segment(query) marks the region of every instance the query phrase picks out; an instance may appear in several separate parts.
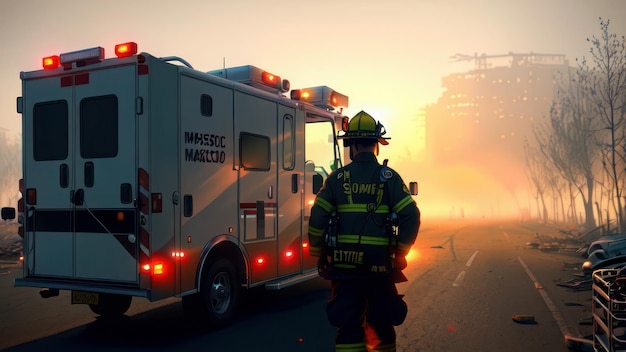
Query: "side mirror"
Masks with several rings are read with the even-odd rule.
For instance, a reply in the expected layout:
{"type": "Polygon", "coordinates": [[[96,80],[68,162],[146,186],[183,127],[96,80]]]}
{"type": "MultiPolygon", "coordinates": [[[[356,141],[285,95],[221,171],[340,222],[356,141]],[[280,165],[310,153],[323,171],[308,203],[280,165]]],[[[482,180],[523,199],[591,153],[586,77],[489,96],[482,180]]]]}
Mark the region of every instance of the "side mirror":
{"type": "Polygon", "coordinates": [[[314,174],[312,177],[312,186],[313,184],[312,190],[313,194],[317,194],[319,192],[323,185],[323,178],[322,176],[318,174],[314,174]]]}
{"type": "Polygon", "coordinates": [[[15,208],[9,207],[3,207],[1,210],[1,218],[4,220],[11,220],[15,219],[15,217],[16,213],[15,208]]]}
{"type": "Polygon", "coordinates": [[[416,182],[410,182],[409,186],[409,190],[411,195],[418,195],[418,183],[416,182]]]}

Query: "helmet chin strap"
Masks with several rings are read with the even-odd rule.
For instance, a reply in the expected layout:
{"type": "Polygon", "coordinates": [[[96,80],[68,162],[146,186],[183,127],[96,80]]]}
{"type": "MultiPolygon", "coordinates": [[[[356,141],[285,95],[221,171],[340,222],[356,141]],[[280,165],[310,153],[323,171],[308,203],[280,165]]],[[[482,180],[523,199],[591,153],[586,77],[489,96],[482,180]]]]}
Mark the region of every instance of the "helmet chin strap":
{"type": "Polygon", "coordinates": [[[355,155],[355,149],[358,149],[358,146],[355,144],[351,144],[350,148],[349,149],[350,155],[350,159],[353,160],[355,155]]]}

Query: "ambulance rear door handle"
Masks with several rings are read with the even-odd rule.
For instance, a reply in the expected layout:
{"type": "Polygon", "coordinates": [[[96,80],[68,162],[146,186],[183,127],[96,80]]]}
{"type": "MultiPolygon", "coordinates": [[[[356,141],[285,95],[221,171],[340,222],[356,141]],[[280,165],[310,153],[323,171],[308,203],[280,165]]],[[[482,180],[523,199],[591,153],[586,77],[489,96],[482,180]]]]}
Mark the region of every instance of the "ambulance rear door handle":
{"type": "Polygon", "coordinates": [[[256,230],[257,235],[257,239],[261,239],[265,238],[265,205],[264,201],[257,201],[256,204],[256,217],[257,223],[256,222],[257,227],[256,230]]]}
{"type": "Polygon", "coordinates": [[[71,200],[73,204],[78,205],[83,205],[84,201],[84,191],[83,189],[79,189],[75,191],[73,189],[70,193],[71,200]]]}
{"type": "Polygon", "coordinates": [[[60,166],[60,176],[59,174],[60,180],[60,187],[63,188],[67,188],[69,185],[69,168],[67,164],[63,163],[60,166]]]}
{"type": "Polygon", "coordinates": [[[93,187],[94,183],[94,163],[89,161],[90,162],[85,162],[84,167],[84,183],[86,187],[93,187]]]}
{"type": "Polygon", "coordinates": [[[299,176],[298,174],[292,174],[291,181],[291,192],[295,194],[296,193],[298,192],[299,176]]]}
{"type": "Polygon", "coordinates": [[[132,194],[132,187],[130,183],[122,183],[120,186],[120,200],[122,204],[129,204],[131,203],[133,199],[132,194]]]}

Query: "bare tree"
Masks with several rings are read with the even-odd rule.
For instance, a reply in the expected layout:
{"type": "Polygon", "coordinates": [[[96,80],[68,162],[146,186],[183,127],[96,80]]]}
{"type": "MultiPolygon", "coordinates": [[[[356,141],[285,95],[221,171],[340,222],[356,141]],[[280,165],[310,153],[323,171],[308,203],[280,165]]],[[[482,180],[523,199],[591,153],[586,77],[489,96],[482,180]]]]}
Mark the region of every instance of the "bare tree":
{"type": "Polygon", "coordinates": [[[537,217],[544,222],[548,222],[548,213],[545,196],[547,186],[546,177],[547,170],[545,163],[545,158],[542,157],[536,148],[532,147],[527,140],[524,140],[524,147],[526,166],[527,164],[528,175],[530,182],[535,189],[536,194],[533,197],[535,198],[537,209],[537,217]]]}
{"type": "MultiPolygon", "coordinates": [[[[558,90],[550,112],[550,118],[534,126],[533,131],[537,145],[538,157],[542,159],[543,177],[552,196],[552,211],[556,222],[563,221],[576,221],[575,210],[575,199],[581,188],[582,180],[579,166],[573,159],[577,158],[577,154],[580,150],[571,126],[571,106],[564,97],[567,96],[558,90]],[[570,193],[567,199],[569,212],[565,210],[564,191],[570,193]],[[579,190],[574,193],[573,188],[579,190]],[[561,214],[559,217],[559,209],[561,214]]],[[[593,208],[590,215],[593,222],[593,208]]]]}
{"type": "Polygon", "coordinates": [[[586,99],[581,81],[581,70],[574,71],[568,70],[557,81],[556,91],[550,112],[550,123],[552,135],[548,138],[550,142],[544,146],[542,150],[548,159],[552,161],[555,167],[570,186],[570,196],[571,218],[576,219],[575,197],[572,193],[571,187],[575,188],[581,197],[584,206],[585,218],[584,222],[585,228],[590,229],[595,227],[594,211],[593,207],[595,182],[594,172],[599,155],[597,147],[596,132],[598,128],[596,119],[589,117],[593,116],[589,101],[586,99]]]}
{"type": "Polygon", "coordinates": [[[602,132],[599,137],[603,158],[603,165],[611,181],[613,198],[616,203],[617,225],[619,233],[624,230],[624,210],[622,205],[623,185],[625,175],[626,155],[625,143],[626,101],[626,42],[624,36],[619,37],[615,34],[609,32],[609,21],[600,19],[601,31],[599,38],[595,36],[587,40],[593,45],[590,49],[591,64],[583,58],[578,71],[581,78],[580,82],[585,85],[586,96],[594,109],[594,114],[589,118],[600,118],[602,132]]]}

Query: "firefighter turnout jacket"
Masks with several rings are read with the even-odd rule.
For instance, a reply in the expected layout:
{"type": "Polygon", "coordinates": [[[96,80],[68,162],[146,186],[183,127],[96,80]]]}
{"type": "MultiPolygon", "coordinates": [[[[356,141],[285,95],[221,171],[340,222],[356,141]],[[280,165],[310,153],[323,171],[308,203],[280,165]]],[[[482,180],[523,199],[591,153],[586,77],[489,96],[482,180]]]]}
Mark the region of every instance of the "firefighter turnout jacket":
{"type": "Polygon", "coordinates": [[[349,165],[336,170],[328,176],[313,205],[309,222],[309,229],[310,254],[330,263],[330,270],[327,279],[375,277],[388,276],[392,270],[402,270],[404,267],[394,268],[394,263],[398,260],[403,261],[415,241],[420,223],[420,214],[415,202],[400,176],[391,168],[379,164],[374,153],[358,153],[349,165]]]}

